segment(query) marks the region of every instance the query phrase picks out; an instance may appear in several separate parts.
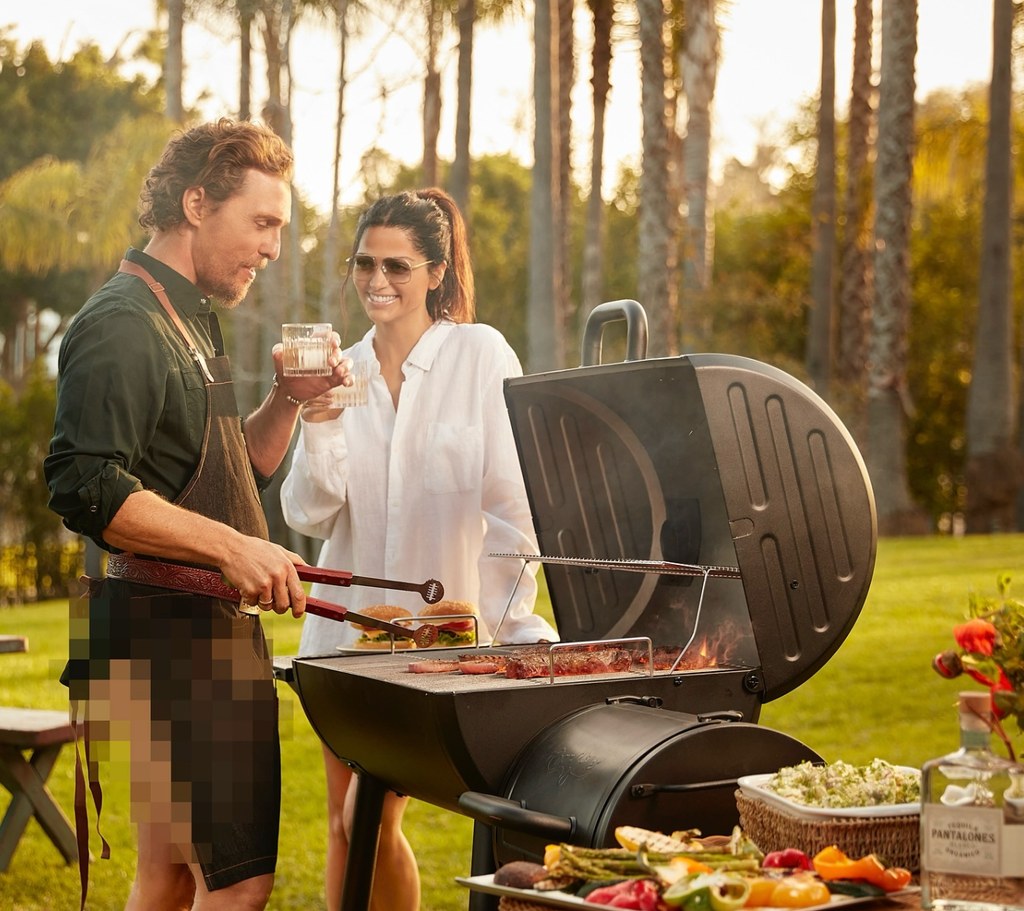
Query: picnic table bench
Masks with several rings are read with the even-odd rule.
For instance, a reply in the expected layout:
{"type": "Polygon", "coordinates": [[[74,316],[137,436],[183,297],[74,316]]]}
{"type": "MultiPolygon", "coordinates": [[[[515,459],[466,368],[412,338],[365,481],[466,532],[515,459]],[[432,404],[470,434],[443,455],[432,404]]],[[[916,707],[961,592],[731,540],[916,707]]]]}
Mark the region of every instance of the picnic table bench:
{"type": "Polygon", "coordinates": [[[27,639],[22,636],[3,634],[0,637],[0,653],[8,653],[23,652],[27,650],[27,639]]]}
{"type": "MultiPolygon", "coordinates": [[[[74,742],[75,736],[66,711],[0,706],[0,784],[11,793],[12,799],[0,824],[0,874],[6,871],[19,841],[30,819],[34,817],[68,864],[78,859],[77,841],[72,826],[46,785],[63,745],[74,742]]],[[[24,637],[4,635],[0,637],[0,653],[26,651],[27,643],[24,637]]]]}

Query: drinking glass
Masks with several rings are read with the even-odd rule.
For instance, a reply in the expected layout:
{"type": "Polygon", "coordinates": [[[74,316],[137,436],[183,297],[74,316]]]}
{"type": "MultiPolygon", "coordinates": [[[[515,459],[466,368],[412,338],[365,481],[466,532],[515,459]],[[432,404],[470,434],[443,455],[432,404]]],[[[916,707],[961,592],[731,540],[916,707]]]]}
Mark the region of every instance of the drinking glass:
{"type": "Polygon", "coordinates": [[[328,359],[332,345],[332,325],[328,323],[288,323],[282,325],[283,359],[283,375],[288,376],[327,376],[333,371],[328,359]]]}

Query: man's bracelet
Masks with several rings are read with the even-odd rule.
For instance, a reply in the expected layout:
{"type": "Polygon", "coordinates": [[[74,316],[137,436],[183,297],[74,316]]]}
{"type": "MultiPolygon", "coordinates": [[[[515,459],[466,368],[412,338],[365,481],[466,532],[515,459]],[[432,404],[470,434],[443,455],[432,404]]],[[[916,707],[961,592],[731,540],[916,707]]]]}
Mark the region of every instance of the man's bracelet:
{"type": "Polygon", "coordinates": [[[284,392],[279,385],[277,375],[275,374],[272,385],[272,389],[280,389],[286,400],[293,405],[300,408],[306,404],[306,402],[299,400],[284,392]]]}

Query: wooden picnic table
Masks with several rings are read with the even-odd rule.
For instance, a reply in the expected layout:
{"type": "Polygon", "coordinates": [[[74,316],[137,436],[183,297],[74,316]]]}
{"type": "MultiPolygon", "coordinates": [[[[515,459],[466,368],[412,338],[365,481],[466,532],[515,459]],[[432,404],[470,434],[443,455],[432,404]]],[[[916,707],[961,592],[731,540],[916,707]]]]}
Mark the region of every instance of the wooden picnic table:
{"type": "Polygon", "coordinates": [[[18,653],[27,651],[28,645],[27,637],[7,634],[0,634],[0,653],[18,653]]]}
{"type": "MultiPolygon", "coordinates": [[[[30,819],[34,817],[68,864],[78,858],[75,833],[67,817],[56,802],[46,783],[63,746],[74,741],[74,731],[66,711],[45,710],[22,707],[0,706],[0,784],[13,795],[0,824],[0,873],[6,871],[19,841],[30,819]]],[[[0,634],[0,653],[14,653],[27,651],[27,637],[0,634]]]]}

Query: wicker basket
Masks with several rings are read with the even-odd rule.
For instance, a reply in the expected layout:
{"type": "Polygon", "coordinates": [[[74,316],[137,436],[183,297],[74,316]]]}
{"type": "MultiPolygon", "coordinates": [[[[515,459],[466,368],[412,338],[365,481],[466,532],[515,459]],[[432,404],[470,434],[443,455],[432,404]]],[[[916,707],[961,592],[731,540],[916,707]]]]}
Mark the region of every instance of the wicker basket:
{"type": "Polygon", "coordinates": [[[738,790],[736,796],[741,828],[765,853],[794,847],[812,856],[825,847],[835,845],[847,855],[856,858],[872,853],[879,855],[888,865],[902,867],[916,873],[920,862],[919,815],[860,818],[799,818],[761,800],[750,797],[738,790]]]}

